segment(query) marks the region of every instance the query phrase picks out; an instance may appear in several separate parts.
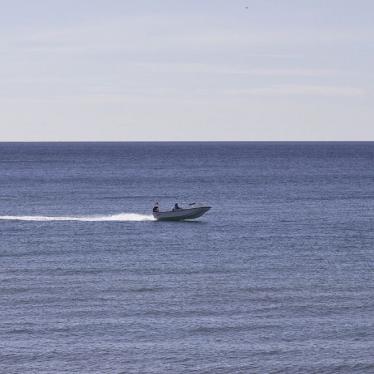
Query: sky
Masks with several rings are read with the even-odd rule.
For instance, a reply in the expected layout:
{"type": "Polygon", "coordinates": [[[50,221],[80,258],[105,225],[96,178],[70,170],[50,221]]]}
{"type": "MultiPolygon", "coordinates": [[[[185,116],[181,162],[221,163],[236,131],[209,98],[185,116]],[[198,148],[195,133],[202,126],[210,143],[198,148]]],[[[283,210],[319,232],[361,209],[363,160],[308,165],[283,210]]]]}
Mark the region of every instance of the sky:
{"type": "Polygon", "coordinates": [[[0,0],[0,141],[97,141],[244,140],[248,141],[301,140],[374,140],[374,0],[90,0],[0,0]]]}

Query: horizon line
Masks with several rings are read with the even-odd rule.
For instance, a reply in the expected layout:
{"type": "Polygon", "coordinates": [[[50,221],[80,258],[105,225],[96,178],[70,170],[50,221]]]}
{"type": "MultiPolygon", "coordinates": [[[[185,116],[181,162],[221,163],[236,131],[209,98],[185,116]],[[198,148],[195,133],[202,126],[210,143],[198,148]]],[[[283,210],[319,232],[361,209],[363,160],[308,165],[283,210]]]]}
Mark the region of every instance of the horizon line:
{"type": "Polygon", "coordinates": [[[374,142],[374,138],[373,140],[0,140],[0,144],[11,143],[369,143],[374,142]]]}

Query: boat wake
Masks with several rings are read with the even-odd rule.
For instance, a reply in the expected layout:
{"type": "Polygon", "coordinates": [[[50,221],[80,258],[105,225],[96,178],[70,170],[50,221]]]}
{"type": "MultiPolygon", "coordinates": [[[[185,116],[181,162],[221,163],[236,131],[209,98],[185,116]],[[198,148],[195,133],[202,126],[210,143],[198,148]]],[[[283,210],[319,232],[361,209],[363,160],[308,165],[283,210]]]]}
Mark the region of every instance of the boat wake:
{"type": "Polygon", "coordinates": [[[85,216],[9,216],[0,216],[0,220],[26,221],[64,221],[70,221],[93,222],[106,222],[111,221],[126,222],[133,221],[137,222],[144,221],[153,221],[155,220],[152,215],[148,215],[133,213],[119,213],[121,214],[109,215],[85,216]]]}

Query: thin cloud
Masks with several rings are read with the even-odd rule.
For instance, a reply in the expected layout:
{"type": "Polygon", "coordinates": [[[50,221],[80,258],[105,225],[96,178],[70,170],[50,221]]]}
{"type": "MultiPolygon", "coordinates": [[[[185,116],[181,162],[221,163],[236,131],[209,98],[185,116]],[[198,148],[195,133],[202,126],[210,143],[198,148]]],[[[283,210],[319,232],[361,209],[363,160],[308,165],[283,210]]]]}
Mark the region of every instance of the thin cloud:
{"type": "Polygon", "coordinates": [[[251,96],[313,96],[336,97],[357,97],[364,96],[366,93],[364,89],[355,87],[329,86],[305,85],[282,85],[278,86],[248,89],[231,90],[225,91],[225,95],[238,96],[246,95],[251,96]]]}
{"type": "MultiPolygon", "coordinates": [[[[283,46],[292,47],[321,45],[342,44],[361,42],[370,42],[374,36],[372,30],[356,28],[352,29],[343,29],[327,27],[317,29],[307,28],[298,29],[290,27],[279,30],[268,30],[254,26],[240,25],[236,27],[221,25],[217,26],[214,22],[204,22],[199,17],[188,15],[174,19],[168,16],[158,14],[150,16],[126,16],[94,23],[90,22],[58,28],[52,26],[35,30],[24,30],[22,37],[11,40],[11,46],[22,50],[37,51],[79,52],[84,53],[88,50],[95,50],[99,52],[106,52],[113,50],[141,51],[146,50],[160,51],[181,49],[198,50],[219,50],[226,49],[231,50],[247,48],[283,46]]],[[[9,42],[9,34],[5,38],[9,42]]]]}
{"type": "Polygon", "coordinates": [[[329,76],[338,74],[340,71],[333,69],[297,68],[246,68],[235,66],[220,66],[216,64],[188,63],[136,63],[135,65],[146,70],[159,73],[172,73],[211,74],[221,75],[266,76],[282,76],[310,77],[329,76]]]}

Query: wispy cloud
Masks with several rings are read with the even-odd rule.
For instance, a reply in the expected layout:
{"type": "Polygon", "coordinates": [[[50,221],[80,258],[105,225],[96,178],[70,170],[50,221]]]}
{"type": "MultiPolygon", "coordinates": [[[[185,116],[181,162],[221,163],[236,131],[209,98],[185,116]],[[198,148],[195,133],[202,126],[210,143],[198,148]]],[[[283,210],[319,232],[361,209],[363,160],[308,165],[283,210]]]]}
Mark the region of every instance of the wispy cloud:
{"type": "Polygon", "coordinates": [[[355,97],[364,96],[366,93],[364,89],[356,87],[330,86],[304,85],[277,85],[279,86],[264,87],[260,88],[229,90],[225,91],[225,94],[235,96],[241,95],[262,96],[319,96],[332,97],[336,96],[341,97],[355,97]]]}
{"type": "MultiPolygon", "coordinates": [[[[372,30],[356,28],[352,29],[323,26],[317,29],[309,27],[295,28],[289,25],[281,29],[269,29],[263,28],[258,25],[250,25],[243,23],[237,25],[223,24],[218,25],[214,22],[204,21],[202,17],[189,14],[173,18],[167,15],[153,14],[154,15],[130,16],[122,15],[98,22],[90,22],[62,27],[49,26],[49,28],[34,29],[29,32],[25,29],[22,37],[14,40],[11,44],[18,48],[26,50],[49,50],[63,52],[84,52],[91,50],[106,52],[110,50],[127,50],[131,51],[148,50],[177,50],[181,49],[202,50],[215,50],[224,48],[230,50],[261,47],[268,48],[273,46],[294,47],[353,43],[362,41],[367,42],[372,40],[374,35],[372,30]]],[[[272,53],[268,50],[263,52],[268,54],[272,53]]],[[[273,50],[274,55],[280,54],[273,50]]],[[[5,38],[9,40],[9,35],[5,38]]],[[[4,37],[0,37],[0,42],[4,37]]]]}
{"type": "Polygon", "coordinates": [[[209,64],[197,63],[182,63],[177,62],[173,63],[135,63],[134,65],[145,70],[161,73],[178,73],[205,74],[254,76],[278,76],[285,77],[289,76],[302,77],[310,77],[331,76],[340,73],[338,70],[332,69],[302,68],[247,68],[240,66],[230,65],[221,65],[213,62],[209,64]]]}

